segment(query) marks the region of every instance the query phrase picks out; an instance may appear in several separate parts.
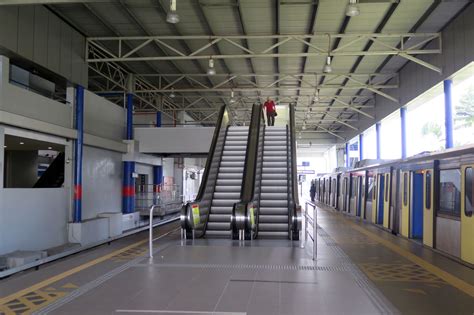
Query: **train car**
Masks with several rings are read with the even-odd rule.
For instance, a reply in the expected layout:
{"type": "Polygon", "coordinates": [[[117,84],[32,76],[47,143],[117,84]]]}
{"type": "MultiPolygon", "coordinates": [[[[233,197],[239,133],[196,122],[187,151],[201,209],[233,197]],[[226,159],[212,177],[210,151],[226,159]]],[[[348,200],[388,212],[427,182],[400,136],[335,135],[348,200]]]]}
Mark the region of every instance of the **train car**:
{"type": "Polygon", "coordinates": [[[397,235],[414,241],[424,246],[437,250],[474,267],[474,207],[473,203],[474,193],[473,179],[474,175],[474,145],[439,152],[424,154],[403,160],[387,161],[342,172],[325,177],[324,184],[329,190],[329,198],[323,199],[322,203],[347,214],[359,217],[397,235]]]}

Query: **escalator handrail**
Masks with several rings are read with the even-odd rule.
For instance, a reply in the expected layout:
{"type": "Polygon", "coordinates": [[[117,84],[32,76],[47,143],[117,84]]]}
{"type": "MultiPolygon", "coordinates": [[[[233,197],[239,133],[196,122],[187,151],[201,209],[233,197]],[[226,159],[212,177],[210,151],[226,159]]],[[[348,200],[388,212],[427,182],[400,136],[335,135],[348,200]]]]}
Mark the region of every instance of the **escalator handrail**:
{"type": "Polygon", "coordinates": [[[263,116],[262,108],[261,104],[254,104],[252,108],[251,121],[249,127],[249,131],[246,148],[246,153],[244,165],[242,187],[240,199],[233,207],[231,219],[231,226],[233,238],[236,239],[238,234],[238,230],[247,230],[249,216],[247,206],[249,204],[253,201],[255,189],[255,179],[257,171],[258,155],[260,133],[260,129],[262,124],[263,116]]]}
{"type": "MultiPolygon", "coordinates": [[[[192,219],[192,215],[191,210],[192,204],[198,204],[203,201],[206,189],[209,183],[209,176],[211,172],[212,163],[216,154],[217,143],[221,134],[224,128],[226,131],[229,124],[229,114],[226,105],[223,105],[219,112],[217,121],[210,147],[208,156],[206,162],[204,171],[198,193],[194,201],[187,203],[182,207],[180,221],[181,219],[181,228],[185,230],[187,234],[193,232],[193,226],[191,223],[192,219]]],[[[205,229],[207,225],[207,222],[204,222],[203,233],[205,233],[205,229]]]]}
{"type": "Polygon", "coordinates": [[[204,194],[205,188],[206,188],[211,166],[212,162],[214,156],[217,143],[222,128],[226,128],[229,123],[229,114],[228,116],[226,105],[223,105],[220,110],[214,133],[206,162],[204,171],[198,193],[196,197],[195,201],[201,201],[204,194]]]}
{"type": "Polygon", "coordinates": [[[296,134],[295,111],[295,104],[291,103],[289,106],[289,118],[290,140],[291,166],[290,166],[292,174],[291,187],[293,202],[292,208],[290,209],[292,212],[292,220],[291,220],[293,232],[299,230],[299,226],[301,218],[301,213],[299,213],[301,209],[299,204],[298,191],[297,166],[296,147],[296,134]]]}

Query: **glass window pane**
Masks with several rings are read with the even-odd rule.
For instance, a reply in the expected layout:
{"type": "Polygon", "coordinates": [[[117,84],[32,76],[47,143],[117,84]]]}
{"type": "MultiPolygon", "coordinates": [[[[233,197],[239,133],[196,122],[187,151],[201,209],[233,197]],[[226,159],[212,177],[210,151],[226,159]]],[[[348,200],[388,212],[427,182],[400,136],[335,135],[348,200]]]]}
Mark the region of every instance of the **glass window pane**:
{"type": "Polygon", "coordinates": [[[400,116],[399,111],[396,111],[381,121],[381,159],[397,159],[401,158],[401,120],[400,116]]]}
{"type": "Polygon", "coordinates": [[[431,209],[431,171],[427,171],[426,174],[425,193],[425,206],[427,209],[431,209]]]}
{"type": "Polygon", "coordinates": [[[405,172],[403,176],[403,202],[406,207],[408,204],[408,173],[405,172]]]}
{"type": "Polygon", "coordinates": [[[470,168],[466,168],[465,173],[465,215],[470,217],[473,213],[474,208],[473,205],[474,189],[473,182],[473,168],[469,167],[470,168]]]}
{"type": "Polygon", "coordinates": [[[453,76],[453,86],[452,95],[453,107],[454,129],[453,131],[454,145],[459,146],[474,143],[474,63],[471,64],[462,69],[453,76]]]}
{"type": "Polygon", "coordinates": [[[461,174],[459,169],[454,169],[450,170],[440,170],[440,213],[456,216],[460,216],[461,188],[461,174]]]}
{"type": "Polygon", "coordinates": [[[363,158],[366,159],[376,159],[376,135],[375,126],[370,127],[370,128],[363,132],[363,158]]]}
{"type": "Polygon", "coordinates": [[[444,93],[442,84],[439,84],[434,87],[408,104],[407,109],[407,155],[412,156],[425,151],[435,151],[444,149],[445,141],[444,118],[444,93]]]}

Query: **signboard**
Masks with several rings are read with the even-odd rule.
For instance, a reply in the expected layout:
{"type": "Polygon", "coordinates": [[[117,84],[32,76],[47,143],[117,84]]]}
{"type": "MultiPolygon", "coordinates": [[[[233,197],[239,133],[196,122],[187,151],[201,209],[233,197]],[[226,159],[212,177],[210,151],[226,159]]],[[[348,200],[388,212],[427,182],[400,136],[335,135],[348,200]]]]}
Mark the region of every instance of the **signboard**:
{"type": "Polygon", "coordinates": [[[315,174],[315,170],[298,170],[297,173],[300,174],[307,174],[307,175],[311,174],[315,174]]]}
{"type": "Polygon", "coordinates": [[[310,166],[310,162],[308,161],[303,161],[302,164],[303,167],[309,167],[310,166]]]}
{"type": "Polygon", "coordinates": [[[193,222],[195,226],[199,224],[200,222],[200,214],[199,205],[197,204],[193,204],[192,207],[193,222]]]}

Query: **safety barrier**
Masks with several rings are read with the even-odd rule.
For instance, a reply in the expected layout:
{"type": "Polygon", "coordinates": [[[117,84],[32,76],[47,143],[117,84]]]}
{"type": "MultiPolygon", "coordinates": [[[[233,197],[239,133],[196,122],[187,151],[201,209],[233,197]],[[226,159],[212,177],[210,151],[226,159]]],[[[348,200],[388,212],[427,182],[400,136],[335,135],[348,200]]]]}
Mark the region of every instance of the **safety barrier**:
{"type": "Polygon", "coordinates": [[[135,197],[135,209],[141,213],[141,215],[146,216],[151,206],[155,205],[157,208],[153,215],[164,216],[169,214],[178,212],[181,209],[183,201],[183,197],[180,191],[180,185],[155,185],[141,184],[137,186],[135,197]]]}
{"type": "Polygon", "coordinates": [[[157,205],[153,205],[150,207],[149,216],[149,258],[153,258],[153,212],[156,206],[157,205]]]}
{"type": "Polygon", "coordinates": [[[312,254],[312,260],[316,260],[317,254],[317,208],[315,204],[311,202],[307,201],[305,202],[304,225],[304,231],[305,235],[304,239],[306,244],[308,239],[308,235],[309,235],[313,243],[312,254]],[[313,211],[312,212],[312,217],[309,215],[308,210],[308,206],[312,207],[313,211]],[[308,227],[311,226],[312,228],[312,234],[308,232],[308,227]]]}

